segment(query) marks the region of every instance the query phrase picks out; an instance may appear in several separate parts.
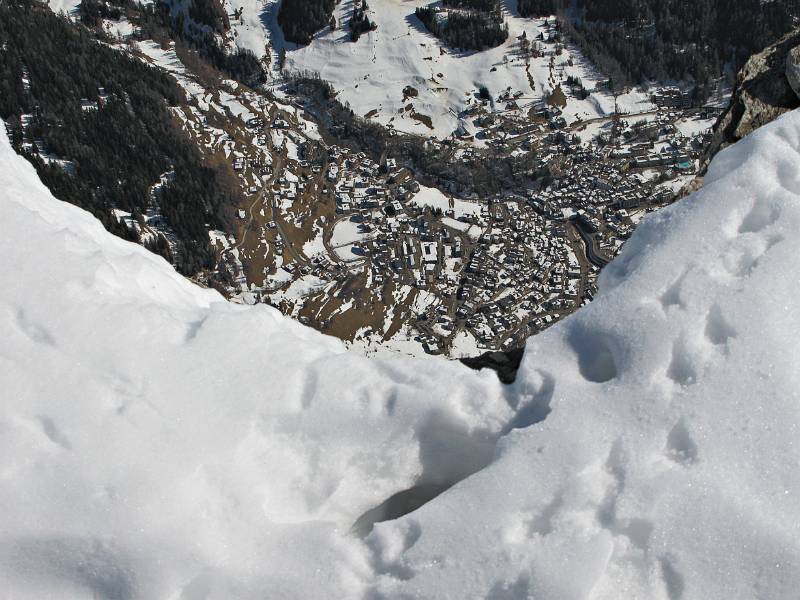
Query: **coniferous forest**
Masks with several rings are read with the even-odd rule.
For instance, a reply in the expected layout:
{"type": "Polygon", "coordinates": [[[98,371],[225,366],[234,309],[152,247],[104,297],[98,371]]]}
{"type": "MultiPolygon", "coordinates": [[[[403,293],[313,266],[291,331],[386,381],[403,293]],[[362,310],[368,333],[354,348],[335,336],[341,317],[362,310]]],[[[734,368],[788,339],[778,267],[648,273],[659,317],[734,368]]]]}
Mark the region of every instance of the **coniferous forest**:
{"type": "Polygon", "coordinates": [[[442,0],[442,4],[447,7],[482,11],[485,12],[490,12],[499,8],[496,0],[442,0]]]}
{"type": "Polygon", "coordinates": [[[786,33],[797,23],[796,19],[800,14],[800,0],[691,0],[577,0],[573,3],[562,0],[519,0],[519,11],[524,17],[559,15],[566,36],[576,42],[599,69],[609,75],[614,86],[635,84],[647,80],[663,81],[672,80],[693,81],[696,85],[696,102],[703,102],[714,90],[716,80],[727,67],[730,73],[736,73],[748,58],[786,33]]]}
{"type": "Polygon", "coordinates": [[[215,170],[204,165],[198,151],[174,123],[169,108],[185,101],[184,94],[172,78],[140,61],[96,42],[87,30],[73,27],[46,8],[26,0],[0,3],[0,116],[8,123],[11,140],[20,152],[25,142],[41,143],[50,154],[70,162],[71,169],[46,162],[31,152],[25,155],[34,163],[41,178],[55,196],[94,213],[108,229],[132,240],[136,235],[117,222],[110,211],[116,208],[136,214],[146,212],[150,201],[150,188],[167,172],[175,173],[171,183],[164,188],[159,199],[161,211],[180,243],[179,269],[188,274],[210,265],[214,258],[209,248],[206,224],[222,228],[228,200],[215,170]],[[86,100],[95,107],[86,111],[86,100]],[[24,129],[20,117],[27,115],[24,129]],[[106,93],[101,100],[100,87],[106,93]]]}
{"type": "Polygon", "coordinates": [[[301,44],[306,44],[310,43],[315,33],[332,23],[332,14],[337,0],[283,0],[278,17],[278,22],[287,41],[301,44]]]}
{"type": "Polygon", "coordinates": [[[417,8],[414,13],[430,32],[451,47],[466,50],[479,50],[495,47],[503,43],[508,37],[508,28],[503,19],[498,0],[446,0],[443,5],[454,10],[441,11],[431,6],[417,8]]]}
{"type": "Polygon", "coordinates": [[[376,23],[370,20],[367,12],[369,8],[366,0],[362,0],[360,4],[356,5],[349,23],[351,34],[351,40],[355,42],[360,38],[361,34],[377,29],[376,23]]]}

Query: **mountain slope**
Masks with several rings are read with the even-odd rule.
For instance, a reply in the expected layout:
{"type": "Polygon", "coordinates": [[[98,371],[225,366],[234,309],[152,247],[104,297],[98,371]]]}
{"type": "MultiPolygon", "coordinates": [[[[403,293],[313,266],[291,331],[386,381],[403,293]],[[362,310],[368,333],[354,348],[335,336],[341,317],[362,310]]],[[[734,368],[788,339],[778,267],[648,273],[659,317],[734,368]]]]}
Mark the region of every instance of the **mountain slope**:
{"type": "Polygon", "coordinates": [[[800,477],[796,439],[800,418],[797,371],[800,285],[792,273],[798,245],[800,114],[794,111],[720,154],[711,165],[704,190],[647,219],[601,278],[601,292],[593,304],[529,342],[516,384],[503,389],[493,376],[440,360],[369,360],[346,353],[340,343],[297,325],[267,307],[236,307],[180,278],[159,258],[109,235],[88,214],[54,199],[0,135],[0,245],[8,278],[0,293],[0,431],[0,580],[14,598],[392,598],[408,596],[446,598],[788,598],[800,584],[800,477]],[[360,516],[406,489],[440,490],[461,481],[414,513],[376,526],[363,541],[347,532],[360,516]]]}
{"type": "MultiPolygon", "coordinates": [[[[494,100],[507,92],[526,114],[531,108],[541,106],[558,85],[566,86],[568,77],[578,77],[592,93],[585,99],[570,98],[563,112],[569,122],[608,115],[614,112],[615,100],[602,84],[607,79],[588,63],[576,47],[536,40],[540,36],[547,41],[554,32],[545,19],[524,19],[516,14],[515,2],[507,2],[513,13],[504,4],[504,19],[509,28],[509,38],[497,47],[478,52],[453,50],[431,34],[414,14],[414,9],[430,3],[422,0],[381,0],[370,3],[369,17],[377,23],[377,30],[366,33],[354,44],[347,28],[325,29],[306,47],[287,48],[285,68],[289,73],[312,72],[329,82],[339,94],[338,99],[349,104],[356,113],[402,131],[447,139],[460,125],[471,131],[473,116],[461,114],[479,106],[479,87],[486,86],[494,100]],[[524,49],[535,45],[539,50],[534,57],[524,49]],[[409,85],[414,91],[413,96],[405,93],[409,85]]],[[[636,112],[652,109],[648,93],[632,91],[616,99],[621,110],[636,112]]],[[[353,2],[340,2],[334,11],[338,23],[347,23],[352,15],[353,2]]],[[[492,111],[506,111],[506,100],[498,100],[492,111]]]]}

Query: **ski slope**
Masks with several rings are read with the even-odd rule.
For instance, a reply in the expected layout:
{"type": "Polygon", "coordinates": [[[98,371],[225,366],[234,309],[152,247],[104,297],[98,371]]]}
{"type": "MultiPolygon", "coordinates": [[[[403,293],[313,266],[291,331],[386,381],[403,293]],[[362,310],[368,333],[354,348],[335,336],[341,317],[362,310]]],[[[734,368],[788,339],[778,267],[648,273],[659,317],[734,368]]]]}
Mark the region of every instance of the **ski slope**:
{"type": "Polygon", "coordinates": [[[452,598],[622,599],[791,598],[800,586],[799,385],[800,283],[794,274],[800,238],[800,113],[794,111],[725,151],[714,160],[703,190],[644,220],[618,258],[604,271],[594,303],[529,341],[516,384],[503,388],[492,373],[476,373],[441,359],[368,359],[346,351],[341,343],[294,323],[269,307],[233,305],[181,278],[160,258],[110,235],[86,212],[54,199],[0,131],[0,243],[6,284],[0,288],[0,578],[4,596],[16,599],[69,598],[77,599],[452,598]],[[397,514],[387,499],[425,499],[454,484],[412,513],[369,526],[397,514]]]}

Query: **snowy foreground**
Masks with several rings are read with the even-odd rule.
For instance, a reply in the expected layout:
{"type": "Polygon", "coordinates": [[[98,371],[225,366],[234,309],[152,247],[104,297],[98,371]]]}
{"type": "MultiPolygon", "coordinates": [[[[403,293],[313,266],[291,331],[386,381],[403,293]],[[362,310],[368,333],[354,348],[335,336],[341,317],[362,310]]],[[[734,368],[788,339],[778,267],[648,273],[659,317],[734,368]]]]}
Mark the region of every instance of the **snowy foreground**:
{"type": "Polygon", "coordinates": [[[270,308],[234,306],[180,278],[163,260],[107,234],[89,214],[54,200],[0,134],[0,252],[5,276],[0,298],[0,598],[213,599],[276,598],[707,599],[794,597],[800,587],[800,370],[800,286],[796,268],[800,237],[800,113],[792,113],[718,156],[703,191],[647,219],[601,280],[601,292],[594,304],[530,341],[517,384],[503,389],[492,373],[474,373],[444,360],[371,360],[345,352],[340,343],[297,325],[270,308]],[[410,515],[369,528],[382,511],[369,512],[403,489],[436,490],[460,482],[410,515]]]}

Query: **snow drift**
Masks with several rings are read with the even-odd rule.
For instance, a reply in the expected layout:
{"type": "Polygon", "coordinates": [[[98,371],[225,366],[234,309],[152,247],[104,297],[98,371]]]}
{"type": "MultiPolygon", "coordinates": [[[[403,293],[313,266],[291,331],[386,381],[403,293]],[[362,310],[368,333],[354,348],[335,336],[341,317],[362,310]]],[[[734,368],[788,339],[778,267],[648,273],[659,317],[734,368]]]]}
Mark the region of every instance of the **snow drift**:
{"type": "Polygon", "coordinates": [[[791,113],[724,152],[713,162],[704,190],[647,219],[601,278],[601,293],[592,305],[530,341],[516,384],[503,388],[492,373],[476,373],[444,360],[370,360],[345,352],[340,343],[302,327],[269,308],[235,306],[181,278],[161,259],[109,235],[89,214],[54,199],[0,134],[0,249],[5,277],[0,292],[0,585],[5,597],[143,599],[318,598],[786,598],[800,588],[799,315],[796,254],[800,245],[800,113],[791,113]],[[430,495],[448,489],[411,514],[370,525],[392,515],[386,501],[408,494],[430,495]]]}

